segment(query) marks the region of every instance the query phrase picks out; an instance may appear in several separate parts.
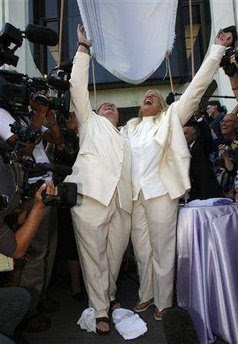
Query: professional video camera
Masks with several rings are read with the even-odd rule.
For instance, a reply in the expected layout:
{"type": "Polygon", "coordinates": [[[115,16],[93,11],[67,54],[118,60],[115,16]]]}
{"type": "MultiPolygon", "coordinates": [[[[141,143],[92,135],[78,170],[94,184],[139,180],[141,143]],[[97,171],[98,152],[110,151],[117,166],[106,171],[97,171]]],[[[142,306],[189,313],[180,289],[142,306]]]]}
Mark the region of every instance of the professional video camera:
{"type": "Polygon", "coordinates": [[[231,47],[227,49],[226,48],[225,54],[222,58],[220,65],[221,68],[222,66],[226,74],[230,77],[231,77],[235,74],[238,73],[238,69],[237,69],[236,65],[230,62],[231,56],[234,55],[237,63],[238,63],[238,48],[237,33],[236,28],[235,26],[231,26],[224,29],[222,30],[225,32],[231,32],[231,33],[233,37],[233,43],[231,47]]]}
{"type": "Polygon", "coordinates": [[[30,99],[40,104],[47,106],[52,109],[60,112],[67,117],[69,110],[70,99],[69,96],[69,81],[58,79],[54,77],[44,78],[31,78],[27,75],[15,72],[4,70],[0,70],[0,107],[6,108],[13,116],[24,116],[28,117],[32,115],[29,111],[30,99]],[[54,96],[50,95],[46,97],[43,93],[47,93],[48,92],[54,92],[54,96]]]}
{"type": "Polygon", "coordinates": [[[0,33],[0,67],[4,64],[12,65],[16,67],[19,59],[19,57],[15,55],[15,51],[22,46],[23,38],[27,38],[30,42],[43,45],[49,46],[53,46],[57,45],[58,41],[58,36],[56,32],[46,27],[38,25],[30,24],[26,27],[25,31],[21,31],[9,23],[6,23],[0,33]],[[10,48],[11,44],[16,45],[12,48],[10,48]]]}
{"type": "MultiPolygon", "coordinates": [[[[30,97],[35,97],[35,101],[41,103],[42,102],[50,108],[61,112],[61,114],[67,117],[69,112],[69,81],[68,83],[69,75],[63,70],[61,70],[57,67],[54,71],[54,75],[51,75],[47,78],[31,78],[27,75],[22,74],[6,70],[0,70],[0,106],[6,108],[12,115],[25,116],[29,115],[28,109],[30,97]],[[43,99],[43,97],[34,94],[38,92],[49,92],[50,90],[54,90],[54,95],[50,97],[43,99]]],[[[31,42],[42,45],[53,46],[58,43],[58,36],[56,32],[44,26],[29,24],[25,31],[21,31],[7,22],[0,33],[0,66],[6,64],[16,66],[19,58],[15,55],[15,51],[22,45],[23,38],[27,38],[31,42]],[[9,48],[12,44],[16,45],[12,48],[9,48]]]]}
{"type": "MultiPolygon", "coordinates": [[[[53,164],[39,164],[35,163],[24,155],[25,142],[30,142],[35,143],[40,139],[41,133],[26,125],[22,125],[21,119],[26,117],[30,118],[34,114],[33,111],[29,110],[29,106],[32,102],[44,105],[66,116],[69,111],[69,73],[56,67],[54,73],[47,78],[32,78],[27,75],[19,73],[15,71],[0,70],[0,107],[7,109],[16,121],[11,127],[11,131],[18,136],[18,140],[14,148],[8,146],[4,143],[0,143],[0,213],[1,217],[14,210],[19,202],[33,197],[36,191],[44,181],[42,180],[33,184],[28,184],[28,179],[34,177],[39,177],[46,174],[50,171],[54,173],[54,182],[60,175],[59,181],[72,172],[71,168],[65,166],[53,164]]],[[[7,22],[0,34],[0,65],[7,64],[16,66],[18,61],[15,51],[20,47],[24,37],[34,43],[46,45],[56,45],[58,42],[58,35],[52,30],[48,28],[36,25],[28,25],[24,33],[7,22]],[[13,43],[15,46],[10,48],[13,43]]],[[[65,207],[70,207],[76,204],[77,194],[77,185],[74,183],[58,183],[58,195],[54,196],[44,195],[43,202],[47,205],[57,205],[65,207]]]]}
{"type": "MultiPolygon", "coordinates": [[[[4,217],[10,213],[22,203],[22,201],[32,199],[39,187],[45,182],[41,180],[33,184],[28,184],[28,179],[33,176],[35,177],[44,175],[50,171],[59,176],[64,177],[72,172],[72,169],[66,166],[54,164],[35,163],[31,160],[25,158],[22,151],[14,149],[12,147],[1,141],[0,144],[0,216],[4,217]]],[[[71,207],[75,205],[77,200],[77,185],[74,183],[59,183],[57,186],[58,192],[57,196],[44,194],[43,199],[43,203],[48,206],[51,205],[56,205],[62,207],[71,207]]]]}

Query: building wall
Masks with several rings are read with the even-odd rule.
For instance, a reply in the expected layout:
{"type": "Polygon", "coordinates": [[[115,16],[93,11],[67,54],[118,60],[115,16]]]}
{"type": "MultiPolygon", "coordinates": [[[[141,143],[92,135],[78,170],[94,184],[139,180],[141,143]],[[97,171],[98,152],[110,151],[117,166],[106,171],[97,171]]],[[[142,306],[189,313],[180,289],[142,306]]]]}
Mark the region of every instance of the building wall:
{"type": "MultiPolygon", "coordinates": [[[[29,15],[28,0],[0,0],[0,31],[4,24],[8,22],[18,28],[23,32],[29,22],[29,15]]],[[[37,77],[41,75],[34,62],[30,48],[30,43],[25,38],[21,47],[16,50],[15,55],[19,56],[19,59],[17,67],[9,66],[5,64],[2,68],[7,69],[16,69],[18,72],[26,74],[37,77]]]]}
{"type": "MultiPolygon", "coordinates": [[[[132,107],[139,106],[141,101],[142,96],[149,87],[136,86],[136,87],[113,89],[97,90],[97,100],[96,105],[93,92],[90,92],[92,101],[95,107],[106,100],[110,99],[112,101],[119,107],[132,107]]],[[[0,3],[0,28],[7,22],[9,22],[15,26],[23,30],[27,25],[29,21],[29,5],[27,0],[2,0],[0,3]]],[[[210,2],[212,23],[211,45],[214,40],[215,34],[222,27],[233,25],[238,16],[237,11],[235,16],[234,11],[233,0],[218,0],[220,1],[211,0],[210,2]]],[[[16,71],[28,74],[30,76],[40,76],[40,73],[34,63],[28,41],[24,39],[22,47],[19,48],[16,53],[19,57],[19,62],[16,71]]],[[[233,95],[228,78],[221,69],[216,76],[216,80],[218,84],[218,88],[215,93],[217,95],[233,95]]],[[[169,85],[161,85],[155,87],[166,97],[170,90],[169,85]]],[[[236,102],[235,100],[222,100],[221,102],[227,106],[228,110],[230,110],[235,106],[236,102]]],[[[175,92],[181,93],[186,87],[186,85],[175,85],[175,92]]],[[[236,4],[236,8],[238,8],[238,0],[234,0],[236,4]]],[[[13,68],[5,65],[4,68],[13,69],[13,68]]]]}

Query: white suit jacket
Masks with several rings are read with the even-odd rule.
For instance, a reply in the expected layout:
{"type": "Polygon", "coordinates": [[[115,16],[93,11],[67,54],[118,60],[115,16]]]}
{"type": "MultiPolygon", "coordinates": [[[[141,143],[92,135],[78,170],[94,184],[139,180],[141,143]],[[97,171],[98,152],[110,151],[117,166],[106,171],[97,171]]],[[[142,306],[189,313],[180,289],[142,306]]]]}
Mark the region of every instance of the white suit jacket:
{"type": "MultiPolygon", "coordinates": [[[[170,105],[170,107],[155,120],[155,126],[156,128],[154,138],[160,147],[159,152],[159,161],[158,172],[162,181],[168,192],[169,196],[173,199],[180,197],[185,194],[186,191],[190,189],[189,169],[190,159],[190,155],[183,131],[183,127],[192,115],[199,103],[202,96],[211,82],[215,73],[219,67],[220,61],[225,51],[225,47],[218,45],[212,45],[210,53],[202,65],[194,78],[179,100],[170,105]]],[[[128,137],[132,136],[139,122],[139,118],[134,118],[128,122],[125,130],[127,131],[128,137]]]]}
{"type": "Polygon", "coordinates": [[[131,154],[128,139],[116,128],[112,124],[108,119],[93,112],[90,104],[88,88],[89,55],[82,52],[77,52],[75,58],[70,81],[71,85],[71,101],[80,126],[80,149],[74,165],[72,174],[66,178],[66,182],[74,182],[78,184],[78,192],[91,197],[97,200],[106,206],[108,206],[116,189],[118,189],[119,199],[121,208],[129,213],[132,211],[132,196],[131,173],[131,154]]]}

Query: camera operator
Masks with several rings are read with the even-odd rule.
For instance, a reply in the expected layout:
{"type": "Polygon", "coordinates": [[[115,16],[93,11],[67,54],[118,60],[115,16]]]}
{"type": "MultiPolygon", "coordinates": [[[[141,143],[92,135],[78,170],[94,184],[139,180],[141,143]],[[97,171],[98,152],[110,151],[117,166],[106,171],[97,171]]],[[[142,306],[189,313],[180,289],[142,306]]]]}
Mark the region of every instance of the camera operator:
{"type": "Polygon", "coordinates": [[[233,25],[223,29],[223,31],[229,34],[232,40],[232,44],[230,48],[227,49],[223,58],[222,59],[220,66],[223,67],[225,74],[229,77],[231,86],[235,96],[238,101],[238,58],[237,43],[236,45],[237,39],[237,31],[235,26],[233,25]]]}
{"type": "MultiPolygon", "coordinates": [[[[46,307],[45,297],[47,288],[50,280],[55,255],[57,240],[56,211],[55,207],[47,207],[39,225],[39,230],[31,243],[28,250],[29,259],[25,261],[24,266],[14,271],[14,278],[17,282],[17,286],[22,286],[30,289],[32,298],[29,313],[28,324],[26,324],[26,329],[32,332],[37,331],[37,332],[45,330],[50,327],[50,320],[37,312],[40,300],[42,308],[46,307]]],[[[60,144],[63,140],[58,126],[53,113],[49,111],[48,107],[31,100],[30,105],[34,111],[34,115],[29,125],[30,128],[35,129],[40,133],[40,137],[37,142],[27,142],[25,145],[25,153],[29,158],[37,163],[50,163],[44,148],[43,141],[48,142],[52,142],[60,144]],[[48,124],[48,129],[43,126],[48,124]]],[[[0,135],[8,144],[13,145],[19,140],[18,135],[12,133],[9,125],[14,123],[15,119],[9,112],[0,107],[0,135]]],[[[52,173],[50,172],[42,176],[38,177],[30,176],[28,183],[33,184],[39,180],[52,180],[52,173]]],[[[33,201],[29,201],[27,206],[31,209],[33,205],[33,201]]],[[[28,125],[20,119],[22,125],[28,125]]]]}
{"type": "Polygon", "coordinates": [[[8,225],[3,222],[0,225],[0,253],[13,258],[16,259],[23,257],[32,241],[37,231],[45,210],[45,206],[42,200],[42,193],[46,191],[47,194],[54,195],[56,194],[56,189],[52,182],[48,181],[42,185],[36,193],[34,197],[34,203],[32,208],[29,214],[25,220],[23,219],[25,215],[21,216],[19,215],[18,223],[20,226],[19,222],[23,222],[18,230],[14,234],[14,231],[8,227],[8,225]]]}
{"type": "MultiPolygon", "coordinates": [[[[36,193],[34,199],[34,204],[29,214],[26,219],[20,213],[18,222],[25,222],[20,225],[19,229],[15,232],[5,224],[3,219],[0,224],[0,253],[16,259],[21,258],[25,254],[37,231],[45,210],[45,206],[42,201],[42,194],[45,192],[50,195],[55,195],[57,191],[52,182],[45,182],[36,193]]],[[[10,338],[13,334],[17,326],[23,318],[30,304],[30,296],[26,289],[14,287],[4,287],[0,289],[0,343],[14,343],[10,338]]]]}
{"type": "Polygon", "coordinates": [[[237,100],[238,100],[238,72],[237,74],[238,70],[238,63],[235,58],[235,55],[232,55],[230,61],[230,63],[236,66],[237,71],[234,75],[230,77],[230,81],[233,92],[237,100]]]}

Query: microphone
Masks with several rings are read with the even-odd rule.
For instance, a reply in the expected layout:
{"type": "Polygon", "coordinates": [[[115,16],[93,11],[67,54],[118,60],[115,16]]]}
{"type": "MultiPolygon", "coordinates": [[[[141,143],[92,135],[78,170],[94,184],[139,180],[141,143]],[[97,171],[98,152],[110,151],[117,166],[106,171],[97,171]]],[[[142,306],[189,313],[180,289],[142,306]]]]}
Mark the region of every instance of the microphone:
{"type": "Polygon", "coordinates": [[[51,29],[44,26],[32,24],[28,24],[25,31],[25,36],[29,41],[33,43],[40,44],[48,46],[54,46],[58,44],[58,34],[54,31],[51,29]]]}
{"type": "Polygon", "coordinates": [[[51,77],[47,79],[48,84],[53,87],[57,89],[58,90],[60,90],[65,91],[70,89],[70,82],[65,80],[58,79],[51,77]]]}

